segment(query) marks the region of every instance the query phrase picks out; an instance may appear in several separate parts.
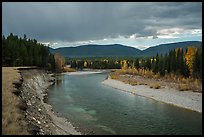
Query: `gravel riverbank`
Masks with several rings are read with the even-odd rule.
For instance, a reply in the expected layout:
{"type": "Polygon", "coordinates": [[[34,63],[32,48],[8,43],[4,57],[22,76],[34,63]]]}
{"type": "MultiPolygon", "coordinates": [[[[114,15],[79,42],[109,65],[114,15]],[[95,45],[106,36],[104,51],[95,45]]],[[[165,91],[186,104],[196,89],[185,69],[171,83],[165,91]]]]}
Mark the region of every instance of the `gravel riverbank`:
{"type": "Polygon", "coordinates": [[[53,111],[51,106],[43,101],[44,96],[47,94],[47,88],[54,82],[54,78],[44,70],[35,69],[32,69],[28,70],[21,70],[21,74],[23,79],[23,82],[21,86],[21,92],[20,97],[22,98],[23,102],[22,106],[23,106],[27,122],[28,122],[28,130],[31,134],[44,135],[80,135],[81,133],[77,131],[76,130],[74,126],[66,119],[58,116],[53,111]]]}
{"type": "Polygon", "coordinates": [[[153,89],[148,86],[144,85],[138,85],[134,86],[127,84],[124,83],[120,81],[109,78],[105,80],[101,83],[103,84],[117,89],[128,92],[133,94],[142,96],[153,99],[157,101],[159,101],[170,104],[180,107],[188,109],[202,113],[202,93],[198,93],[190,91],[179,91],[173,88],[171,88],[167,86],[163,88],[159,89],[153,89]]]}
{"type": "Polygon", "coordinates": [[[110,72],[111,70],[104,69],[103,71],[103,69],[99,70],[95,69],[96,70],[92,69],[88,69],[88,70],[79,71],[73,72],[66,72],[61,74],[72,75],[81,75],[94,74],[102,73],[106,72],[110,72]]]}

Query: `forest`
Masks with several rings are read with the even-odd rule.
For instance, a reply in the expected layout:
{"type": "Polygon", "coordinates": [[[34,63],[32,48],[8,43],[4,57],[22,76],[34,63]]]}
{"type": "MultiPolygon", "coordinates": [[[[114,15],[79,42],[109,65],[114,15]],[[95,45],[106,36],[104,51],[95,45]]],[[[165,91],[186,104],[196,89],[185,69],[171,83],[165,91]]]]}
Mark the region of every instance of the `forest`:
{"type": "Polygon", "coordinates": [[[49,49],[45,46],[42,44],[37,42],[37,40],[33,39],[28,39],[25,34],[23,38],[17,36],[10,33],[10,35],[6,37],[3,34],[2,39],[2,66],[16,67],[17,66],[36,66],[46,68],[54,68],[55,66],[55,64],[54,55],[50,53],[49,49]]]}
{"type": "Polygon", "coordinates": [[[130,69],[137,69],[137,70],[141,69],[150,71],[161,76],[166,76],[164,75],[174,73],[172,74],[180,75],[186,77],[193,77],[197,78],[202,79],[202,45],[199,47],[195,47],[191,45],[184,50],[183,48],[176,48],[163,55],[164,54],[157,54],[156,56],[148,57],[133,57],[135,56],[129,57],[98,57],[76,58],[68,58],[64,59],[64,57],[59,54],[54,55],[50,52],[48,47],[42,44],[37,42],[37,40],[33,39],[28,39],[25,34],[23,38],[17,36],[10,33],[10,35],[6,37],[3,34],[2,39],[2,66],[36,66],[45,68],[56,69],[61,70],[66,69],[66,65],[70,65],[70,67],[74,69],[81,70],[86,68],[95,69],[121,69],[125,70],[130,69]]]}
{"type": "Polygon", "coordinates": [[[71,68],[80,69],[88,68],[95,69],[124,69],[122,70],[129,69],[142,69],[151,71],[155,74],[159,73],[161,77],[162,76],[172,73],[177,75],[181,75],[185,77],[189,77],[190,76],[198,78],[202,78],[202,45],[198,48],[197,48],[193,46],[189,46],[185,51],[181,48],[177,48],[169,51],[170,52],[163,55],[164,54],[157,54],[156,56],[148,57],[131,57],[127,58],[123,57],[119,58],[110,57],[108,58],[104,57],[92,58],[68,58],[66,59],[66,63],[71,65],[71,68]]]}

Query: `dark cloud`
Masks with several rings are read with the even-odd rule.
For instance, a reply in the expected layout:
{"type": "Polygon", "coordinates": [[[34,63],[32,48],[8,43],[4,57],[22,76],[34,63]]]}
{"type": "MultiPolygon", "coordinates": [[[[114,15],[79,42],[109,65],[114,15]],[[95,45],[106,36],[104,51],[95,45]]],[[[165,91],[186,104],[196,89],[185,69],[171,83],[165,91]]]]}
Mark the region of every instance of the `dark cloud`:
{"type": "Polygon", "coordinates": [[[185,3],[181,2],[177,3],[129,3],[120,2],[116,3],[76,3],[38,3],[19,3],[3,2],[2,19],[3,35],[11,32],[22,36],[24,34],[42,41],[68,41],[70,42],[77,41],[94,40],[108,38],[115,38],[119,35],[126,37],[128,37],[133,34],[139,37],[150,36],[155,36],[152,38],[157,38],[157,30],[163,29],[174,28],[172,27],[187,29],[202,29],[202,3],[195,2],[193,3],[185,3]]]}

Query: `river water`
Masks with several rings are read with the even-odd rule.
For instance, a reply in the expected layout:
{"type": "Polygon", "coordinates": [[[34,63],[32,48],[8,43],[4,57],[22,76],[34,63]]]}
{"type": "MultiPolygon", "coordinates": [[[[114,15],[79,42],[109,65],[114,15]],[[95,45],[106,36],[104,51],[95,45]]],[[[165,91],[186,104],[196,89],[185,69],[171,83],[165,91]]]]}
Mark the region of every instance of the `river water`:
{"type": "Polygon", "coordinates": [[[52,105],[54,111],[59,113],[62,116],[67,118],[78,126],[87,130],[91,134],[160,134],[202,134],[202,113],[195,112],[159,102],[143,97],[124,92],[101,84],[102,81],[107,77],[108,73],[103,73],[99,74],[73,75],[62,74],[57,77],[57,81],[54,85],[49,88],[48,97],[48,103],[52,105]]]}

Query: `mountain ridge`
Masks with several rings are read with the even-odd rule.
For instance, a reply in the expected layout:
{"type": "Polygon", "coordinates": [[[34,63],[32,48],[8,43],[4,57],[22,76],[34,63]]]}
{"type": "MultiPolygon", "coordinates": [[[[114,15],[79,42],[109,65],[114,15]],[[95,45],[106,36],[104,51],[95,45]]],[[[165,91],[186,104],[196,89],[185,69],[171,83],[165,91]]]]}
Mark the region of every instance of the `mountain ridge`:
{"type": "Polygon", "coordinates": [[[62,47],[55,49],[50,48],[48,49],[52,52],[50,53],[59,53],[65,57],[99,57],[110,56],[108,57],[115,56],[133,56],[137,57],[142,56],[153,56],[157,54],[164,54],[168,52],[169,52],[169,50],[176,48],[181,48],[186,49],[186,47],[191,46],[197,46],[195,47],[202,45],[202,41],[185,41],[181,42],[178,42],[162,44],[156,45],[148,48],[144,50],[140,50],[140,49],[125,45],[119,44],[99,45],[96,44],[80,45],[76,47],[62,47]]]}

